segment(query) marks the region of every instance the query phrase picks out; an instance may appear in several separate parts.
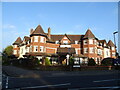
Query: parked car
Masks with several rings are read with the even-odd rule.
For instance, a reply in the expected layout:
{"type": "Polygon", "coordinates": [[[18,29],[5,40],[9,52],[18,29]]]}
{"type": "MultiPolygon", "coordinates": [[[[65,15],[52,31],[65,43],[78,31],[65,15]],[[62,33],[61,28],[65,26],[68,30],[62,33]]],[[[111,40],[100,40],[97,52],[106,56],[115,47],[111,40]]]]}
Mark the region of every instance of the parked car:
{"type": "Polygon", "coordinates": [[[120,58],[116,58],[118,59],[114,59],[113,63],[115,66],[119,66],[120,64],[120,58]]]}

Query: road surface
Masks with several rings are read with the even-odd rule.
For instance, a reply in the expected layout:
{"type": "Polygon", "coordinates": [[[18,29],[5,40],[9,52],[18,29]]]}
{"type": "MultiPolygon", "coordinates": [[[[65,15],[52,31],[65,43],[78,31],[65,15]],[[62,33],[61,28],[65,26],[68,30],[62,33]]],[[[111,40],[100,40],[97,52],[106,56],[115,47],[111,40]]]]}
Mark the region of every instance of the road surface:
{"type": "Polygon", "coordinates": [[[73,71],[72,72],[66,71],[68,72],[62,71],[38,71],[26,70],[10,66],[11,67],[4,67],[3,65],[3,71],[5,71],[5,75],[3,76],[3,80],[2,85],[3,89],[9,88],[10,89],[27,90],[38,89],[45,89],[64,90],[72,90],[77,89],[75,90],[80,90],[84,89],[85,90],[89,89],[93,90],[98,89],[117,89],[119,88],[120,90],[120,71],[116,70],[110,70],[86,71],[81,71],[77,72],[73,71]],[[7,72],[7,76],[6,74],[7,72]]]}

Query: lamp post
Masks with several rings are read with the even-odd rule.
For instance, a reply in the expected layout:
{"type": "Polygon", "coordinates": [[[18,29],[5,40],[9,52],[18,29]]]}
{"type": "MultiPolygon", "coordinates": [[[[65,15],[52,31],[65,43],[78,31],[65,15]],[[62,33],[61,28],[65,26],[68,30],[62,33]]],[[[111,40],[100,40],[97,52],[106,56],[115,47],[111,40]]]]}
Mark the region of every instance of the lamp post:
{"type": "MultiPolygon", "coordinates": [[[[114,40],[115,48],[117,48],[116,45],[116,41],[115,34],[119,32],[117,31],[116,30],[113,34],[114,36],[114,40]]],[[[116,58],[117,56],[117,51],[116,53],[116,58]]]]}
{"type": "Polygon", "coordinates": [[[118,33],[117,31],[113,33],[114,37],[114,43],[116,47],[116,45],[115,34],[118,33]]]}

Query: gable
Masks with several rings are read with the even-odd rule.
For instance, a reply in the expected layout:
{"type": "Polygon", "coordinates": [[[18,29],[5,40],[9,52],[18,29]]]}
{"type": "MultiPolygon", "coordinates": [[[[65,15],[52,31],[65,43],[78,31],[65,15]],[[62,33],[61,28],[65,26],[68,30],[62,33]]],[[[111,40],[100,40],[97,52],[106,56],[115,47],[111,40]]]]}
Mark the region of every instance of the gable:
{"type": "Polygon", "coordinates": [[[70,39],[65,35],[66,36],[62,36],[64,37],[59,41],[62,43],[66,43],[64,42],[69,43],[71,43],[70,39]]]}

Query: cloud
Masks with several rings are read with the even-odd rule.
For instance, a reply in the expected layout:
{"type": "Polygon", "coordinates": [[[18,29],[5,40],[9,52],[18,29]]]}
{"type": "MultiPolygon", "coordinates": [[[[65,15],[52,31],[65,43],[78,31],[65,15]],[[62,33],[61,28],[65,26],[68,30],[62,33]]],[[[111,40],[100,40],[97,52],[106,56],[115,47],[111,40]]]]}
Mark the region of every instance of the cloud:
{"type": "Polygon", "coordinates": [[[15,25],[7,24],[5,26],[4,24],[2,28],[5,29],[15,29],[17,27],[15,25]]]}

